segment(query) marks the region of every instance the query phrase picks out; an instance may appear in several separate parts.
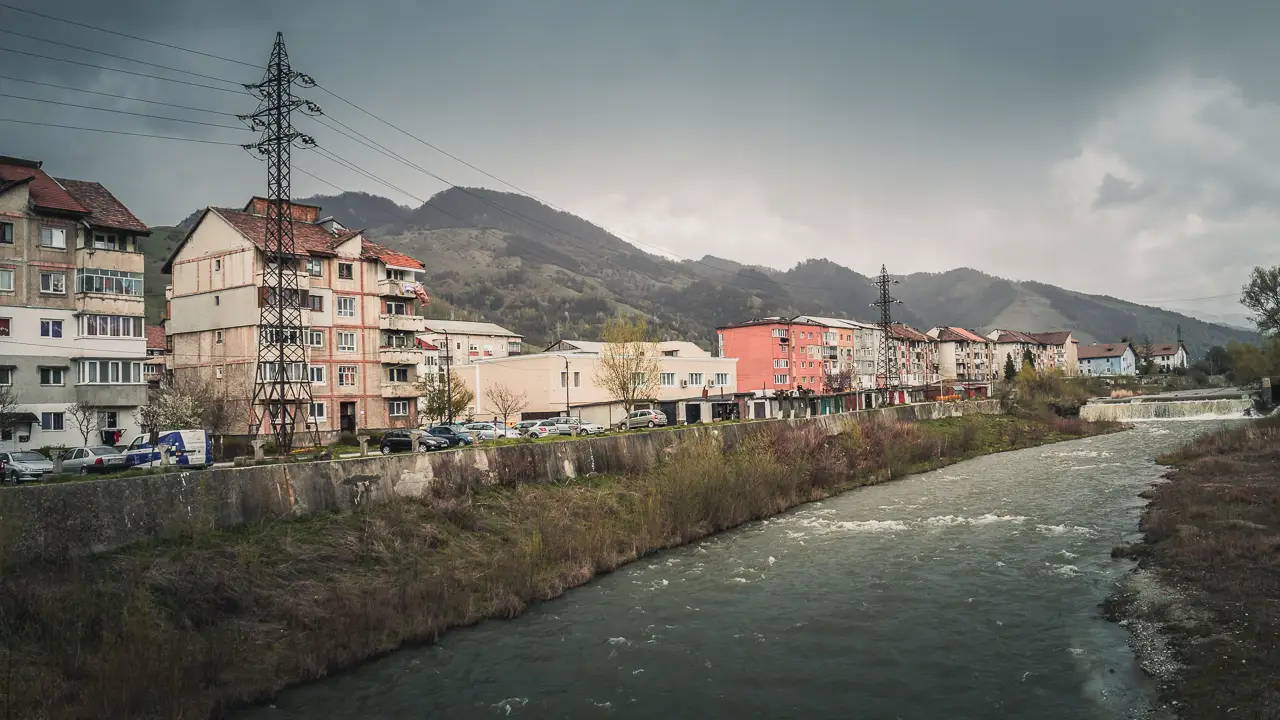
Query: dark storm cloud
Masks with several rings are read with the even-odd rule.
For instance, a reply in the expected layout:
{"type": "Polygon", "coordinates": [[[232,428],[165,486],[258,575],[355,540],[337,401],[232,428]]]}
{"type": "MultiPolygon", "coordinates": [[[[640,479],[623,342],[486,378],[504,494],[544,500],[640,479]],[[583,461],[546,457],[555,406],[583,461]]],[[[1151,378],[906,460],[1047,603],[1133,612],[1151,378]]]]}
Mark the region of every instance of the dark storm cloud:
{"type": "Polygon", "coordinates": [[[1097,196],[1092,206],[1100,209],[1115,205],[1122,205],[1137,202],[1151,195],[1155,190],[1150,186],[1142,186],[1107,173],[1098,188],[1097,196]]]}

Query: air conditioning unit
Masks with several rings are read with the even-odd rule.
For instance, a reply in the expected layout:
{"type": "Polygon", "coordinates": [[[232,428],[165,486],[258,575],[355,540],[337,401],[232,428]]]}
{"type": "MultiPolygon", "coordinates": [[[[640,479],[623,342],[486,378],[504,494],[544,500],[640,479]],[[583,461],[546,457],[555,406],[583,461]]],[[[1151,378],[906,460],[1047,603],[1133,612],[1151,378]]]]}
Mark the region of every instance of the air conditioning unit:
{"type": "Polygon", "coordinates": [[[685,380],[681,380],[680,383],[680,387],[683,388],[687,388],[688,384],[689,383],[685,380]]]}
{"type": "Polygon", "coordinates": [[[711,388],[715,387],[715,385],[713,380],[709,380],[705,383],[707,388],[711,388]]]}

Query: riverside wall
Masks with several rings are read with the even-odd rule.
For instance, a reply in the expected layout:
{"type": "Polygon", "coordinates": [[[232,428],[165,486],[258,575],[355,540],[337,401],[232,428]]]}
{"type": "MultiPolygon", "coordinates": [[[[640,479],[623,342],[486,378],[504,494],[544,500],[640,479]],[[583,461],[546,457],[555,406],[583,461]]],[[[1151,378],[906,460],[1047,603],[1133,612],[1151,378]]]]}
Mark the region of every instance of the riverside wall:
{"type": "Polygon", "coordinates": [[[192,531],[226,529],[248,522],[299,517],[326,512],[342,513],[399,496],[451,496],[460,490],[494,485],[553,481],[594,473],[641,472],[667,456],[676,445],[709,435],[732,445],[777,424],[813,424],[834,435],[852,422],[869,423],[924,420],[975,414],[1000,414],[999,401],[985,400],[959,403],[923,403],[809,418],[698,425],[667,430],[627,433],[559,442],[517,444],[450,451],[178,472],[170,474],[111,478],[0,489],[0,550],[11,558],[55,558],[109,551],[142,541],[176,537],[192,531]]]}

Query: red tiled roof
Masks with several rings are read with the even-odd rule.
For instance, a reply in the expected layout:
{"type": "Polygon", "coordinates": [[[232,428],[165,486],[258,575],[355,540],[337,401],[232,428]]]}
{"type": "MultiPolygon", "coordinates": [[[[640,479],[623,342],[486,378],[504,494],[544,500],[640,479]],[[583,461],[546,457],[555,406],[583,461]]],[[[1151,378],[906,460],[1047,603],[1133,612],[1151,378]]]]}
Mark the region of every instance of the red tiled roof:
{"type": "Polygon", "coordinates": [[[362,257],[378,259],[390,266],[420,270],[425,269],[422,263],[411,257],[364,239],[362,243],[362,257]]]}
{"type": "Polygon", "coordinates": [[[1115,344],[1107,344],[1085,345],[1078,348],[1078,359],[1083,360],[1101,358],[1119,357],[1123,355],[1128,345],[1123,343],[1117,343],[1115,344]]]}
{"type": "Polygon", "coordinates": [[[135,216],[132,212],[101,184],[96,182],[65,179],[57,180],[73,198],[90,211],[88,220],[91,224],[109,228],[123,229],[141,233],[149,233],[150,229],[135,216]]]}
{"type": "Polygon", "coordinates": [[[895,338],[918,342],[933,342],[932,338],[906,325],[894,324],[891,328],[891,333],[895,338]]]}
{"type": "Polygon", "coordinates": [[[33,205],[38,209],[86,215],[90,214],[90,210],[81,204],[56,181],[41,169],[41,163],[14,158],[0,157],[0,183],[9,186],[21,182],[30,182],[30,194],[33,205]]]}
{"type": "MultiPolygon", "coordinates": [[[[335,256],[333,246],[359,233],[359,231],[337,236],[332,235],[322,227],[313,224],[293,221],[295,251],[299,254],[311,254],[325,256],[335,256]]],[[[265,249],[267,218],[261,215],[256,215],[241,211],[221,208],[210,208],[259,248],[265,249]]]]}
{"type": "Polygon", "coordinates": [[[1034,336],[1030,334],[1012,330],[997,329],[998,336],[994,342],[1003,343],[1041,344],[1039,340],[1034,336]]]}
{"type": "Polygon", "coordinates": [[[1177,344],[1158,344],[1151,347],[1151,356],[1156,357],[1167,357],[1176,355],[1181,346],[1177,344]]]}
{"type": "Polygon", "coordinates": [[[824,328],[828,326],[820,323],[804,320],[795,320],[787,318],[775,317],[757,318],[750,320],[732,324],[717,327],[716,330],[722,330],[758,326],[768,326],[773,325],[786,326],[791,325],[824,328]]]}
{"type": "Polygon", "coordinates": [[[988,340],[966,329],[957,327],[942,327],[940,330],[938,340],[948,342],[975,342],[986,343],[988,340]]]}
{"type": "Polygon", "coordinates": [[[434,344],[425,340],[419,338],[416,339],[416,343],[420,348],[428,350],[433,350],[438,351],[440,348],[434,344]]]}
{"type": "Polygon", "coordinates": [[[164,349],[166,346],[166,334],[165,330],[162,326],[154,325],[145,325],[146,345],[147,349],[164,349]]]}
{"type": "Polygon", "coordinates": [[[1039,343],[1047,345],[1063,345],[1068,342],[1078,342],[1071,338],[1072,333],[1069,331],[1050,331],[1052,332],[1032,333],[1028,334],[1039,343]]]}

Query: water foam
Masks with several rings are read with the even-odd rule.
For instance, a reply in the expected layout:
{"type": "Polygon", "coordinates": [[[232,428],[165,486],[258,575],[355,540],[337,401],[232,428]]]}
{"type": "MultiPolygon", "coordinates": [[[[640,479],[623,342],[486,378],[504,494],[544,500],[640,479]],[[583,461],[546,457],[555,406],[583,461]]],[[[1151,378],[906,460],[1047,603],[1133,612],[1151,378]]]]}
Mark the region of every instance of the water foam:
{"type": "Polygon", "coordinates": [[[936,527],[951,527],[963,525],[981,526],[1004,522],[1020,523],[1030,519],[1024,516],[1005,516],[989,513],[976,517],[955,516],[951,515],[930,517],[919,521],[921,525],[936,527]]]}
{"type": "Polygon", "coordinates": [[[1058,525],[1036,525],[1036,530],[1046,535],[1059,536],[1071,534],[1076,534],[1091,537],[1096,537],[1097,533],[1093,529],[1080,526],[1058,525]]]}

